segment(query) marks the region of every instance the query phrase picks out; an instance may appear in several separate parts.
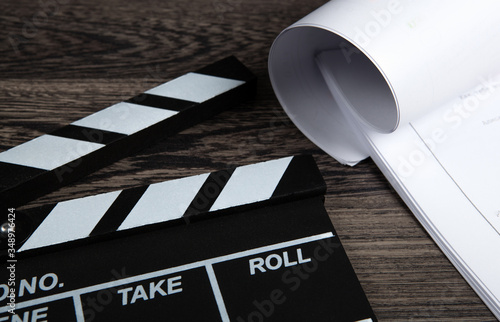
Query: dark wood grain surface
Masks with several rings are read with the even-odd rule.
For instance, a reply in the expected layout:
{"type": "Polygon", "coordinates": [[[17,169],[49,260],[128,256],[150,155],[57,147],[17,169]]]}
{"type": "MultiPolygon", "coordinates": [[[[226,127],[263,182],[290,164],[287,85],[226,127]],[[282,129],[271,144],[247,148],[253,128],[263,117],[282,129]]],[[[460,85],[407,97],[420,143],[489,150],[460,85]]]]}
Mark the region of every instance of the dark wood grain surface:
{"type": "Polygon", "coordinates": [[[201,124],[162,141],[57,191],[33,201],[31,206],[131,187],[294,154],[313,153],[328,185],[326,208],[342,240],[363,287],[380,321],[496,321],[491,313],[445,257],[394,191],[372,161],[368,160],[353,168],[342,166],[311,143],[291,124],[274,95],[267,75],[267,56],[272,42],[281,30],[323,4],[324,0],[301,1],[295,0],[171,0],[167,1],[67,0],[2,0],[0,4],[1,37],[0,44],[0,150],[4,150],[62,126],[161,83],[229,55],[235,55],[259,77],[258,92],[256,98],[201,124]]]}

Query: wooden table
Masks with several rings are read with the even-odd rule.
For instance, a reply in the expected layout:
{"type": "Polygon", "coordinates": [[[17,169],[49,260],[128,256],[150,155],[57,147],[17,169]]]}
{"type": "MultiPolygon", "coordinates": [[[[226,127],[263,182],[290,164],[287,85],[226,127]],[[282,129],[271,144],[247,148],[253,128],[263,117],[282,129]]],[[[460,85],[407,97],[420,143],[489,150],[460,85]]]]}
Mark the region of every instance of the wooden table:
{"type": "Polygon", "coordinates": [[[2,39],[0,47],[0,150],[4,150],[62,126],[161,83],[229,55],[235,55],[260,78],[256,98],[201,124],[162,141],[59,190],[29,203],[36,205],[120,189],[296,154],[310,153],[314,155],[328,185],[326,207],[375,312],[381,321],[495,321],[494,317],[426,233],[370,159],[352,168],[341,165],[320,150],[303,136],[285,115],[273,93],[267,74],[267,57],[272,42],[281,30],[323,4],[324,0],[303,1],[293,0],[171,0],[167,1],[67,0],[5,0],[0,3],[2,39]]]}

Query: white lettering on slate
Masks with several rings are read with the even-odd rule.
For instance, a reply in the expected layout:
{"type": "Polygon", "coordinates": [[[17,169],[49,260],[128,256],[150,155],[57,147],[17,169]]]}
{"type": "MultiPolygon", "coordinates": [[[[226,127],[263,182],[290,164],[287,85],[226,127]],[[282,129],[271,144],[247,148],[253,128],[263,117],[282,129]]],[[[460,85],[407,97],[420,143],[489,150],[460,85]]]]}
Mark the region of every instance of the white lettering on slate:
{"type": "Polygon", "coordinates": [[[289,267],[309,262],[312,260],[309,258],[303,258],[301,247],[296,250],[296,260],[291,261],[287,250],[280,254],[272,254],[268,255],[265,259],[261,257],[254,258],[249,260],[250,275],[255,275],[257,270],[263,273],[269,270],[276,270],[282,267],[289,267]]]}
{"type": "Polygon", "coordinates": [[[117,293],[122,295],[122,306],[133,304],[138,300],[142,300],[145,301],[149,300],[154,299],[156,295],[166,296],[182,292],[182,287],[181,276],[178,276],[167,279],[164,279],[157,282],[149,282],[149,288],[142,285],[138,285],[134,287],[130,287],[118,290],[117,293]],[[166,280],[166,290],[162,287],[166,280]],[[129,294],[133,294],[131,296],[129,302],[129,294]],[[146,291],[148,288],[149,292],[146,291]]]}
{"type": "Polygon", "coordinates": [[[48,307],[42,307],[44,308],[40,308],[29,311],[24,312],[23,316],[21,317],[20,315],[16,314],[12,315],[10,318],[6,316],[4,317],[0,317],[0,322],[2,321],[17,322],[46,322],[48,321],[47,316],[48,307]]]}

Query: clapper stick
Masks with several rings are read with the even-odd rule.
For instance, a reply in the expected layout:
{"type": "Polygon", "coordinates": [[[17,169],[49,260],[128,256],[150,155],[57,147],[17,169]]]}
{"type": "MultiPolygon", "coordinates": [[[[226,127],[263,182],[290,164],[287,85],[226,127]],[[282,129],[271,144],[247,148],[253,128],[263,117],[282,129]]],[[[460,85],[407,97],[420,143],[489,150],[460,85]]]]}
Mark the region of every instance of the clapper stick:
{"type": "Polygon", "coordinates": [[[0,153],[0,205],[4,207],[16,207],[58,188],[143,148],[149,143],[164,137],[173,135],[251,97],[255,90],[256,77],[236,58],[231,56],[199,70],[182,76],[144,92],[126,101],[115,104],[57,130],[34,139],[0,153]]]}
{"type": "Polygon", "coordinates": [[[128,230],[145,226],[170,222],[174,224],[189,223],[193,220],[198,220],[199,215],[224,211],[231,209],[265,203],[272,203],[324,194],[326,190],[324,181],[311,156],[290,157],[204,174],[118,191],[75,199],[25,210],[26,216],[24,220],[30,222],[34,232],[18,249],[18,253],[78,241],[83,241],[104,235],[128,230]]]}

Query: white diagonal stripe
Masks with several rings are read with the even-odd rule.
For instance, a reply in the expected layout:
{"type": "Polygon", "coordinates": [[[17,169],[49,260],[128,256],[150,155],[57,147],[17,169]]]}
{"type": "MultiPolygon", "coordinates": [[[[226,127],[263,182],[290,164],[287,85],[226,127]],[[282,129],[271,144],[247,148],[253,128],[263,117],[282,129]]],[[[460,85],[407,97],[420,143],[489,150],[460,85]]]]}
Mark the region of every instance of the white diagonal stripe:
{"type": "Polygon", "coordinates": [[[188,73],[171,81],[156,87],[145,92],[145,93],[150,94],[179,99],[200,103],[219,95],[245,83],[242,81],[195,73],[188,73]]]}
{"type": "Polygon", "coordinates": [[[181,218],[206,180],[209,174],[203,174],[195,176],[178,179],[150,185],[132,210],[117,230],[123,230],[150,224],[181,218]]]}
{"type": "Polygon", "coordinates": [[[51,170],[80,158],[103,147],[103,144],[95,143],[50,135],[46,134],[41,136],[0,153],[0,161],[47,170],[51,170]]]}
{"type": "Polygon", "coordinates": [[[151,107],[125,102],[120,102],[72,123],[74,125],[86,127],[130,135],[168,118],[178,113],[177,111],[151,107]]]}
{"type": "Polygon", "coordinates": [[[261,201],[269,199],[272,195],[289,164],[293,157],[285,158],[249,165],[236,168],[228,182],[215,202],[209,211],[214,211],[261,201]]]}
{"type": "Polygon", "coordinates": [[[115,200],[121,191],[117,191],[108,193],[76,199],[58,203],[54,208],[19,250],[19,252],[23,251],[80,239],[88,237],[94,228],[115,200]]]}

